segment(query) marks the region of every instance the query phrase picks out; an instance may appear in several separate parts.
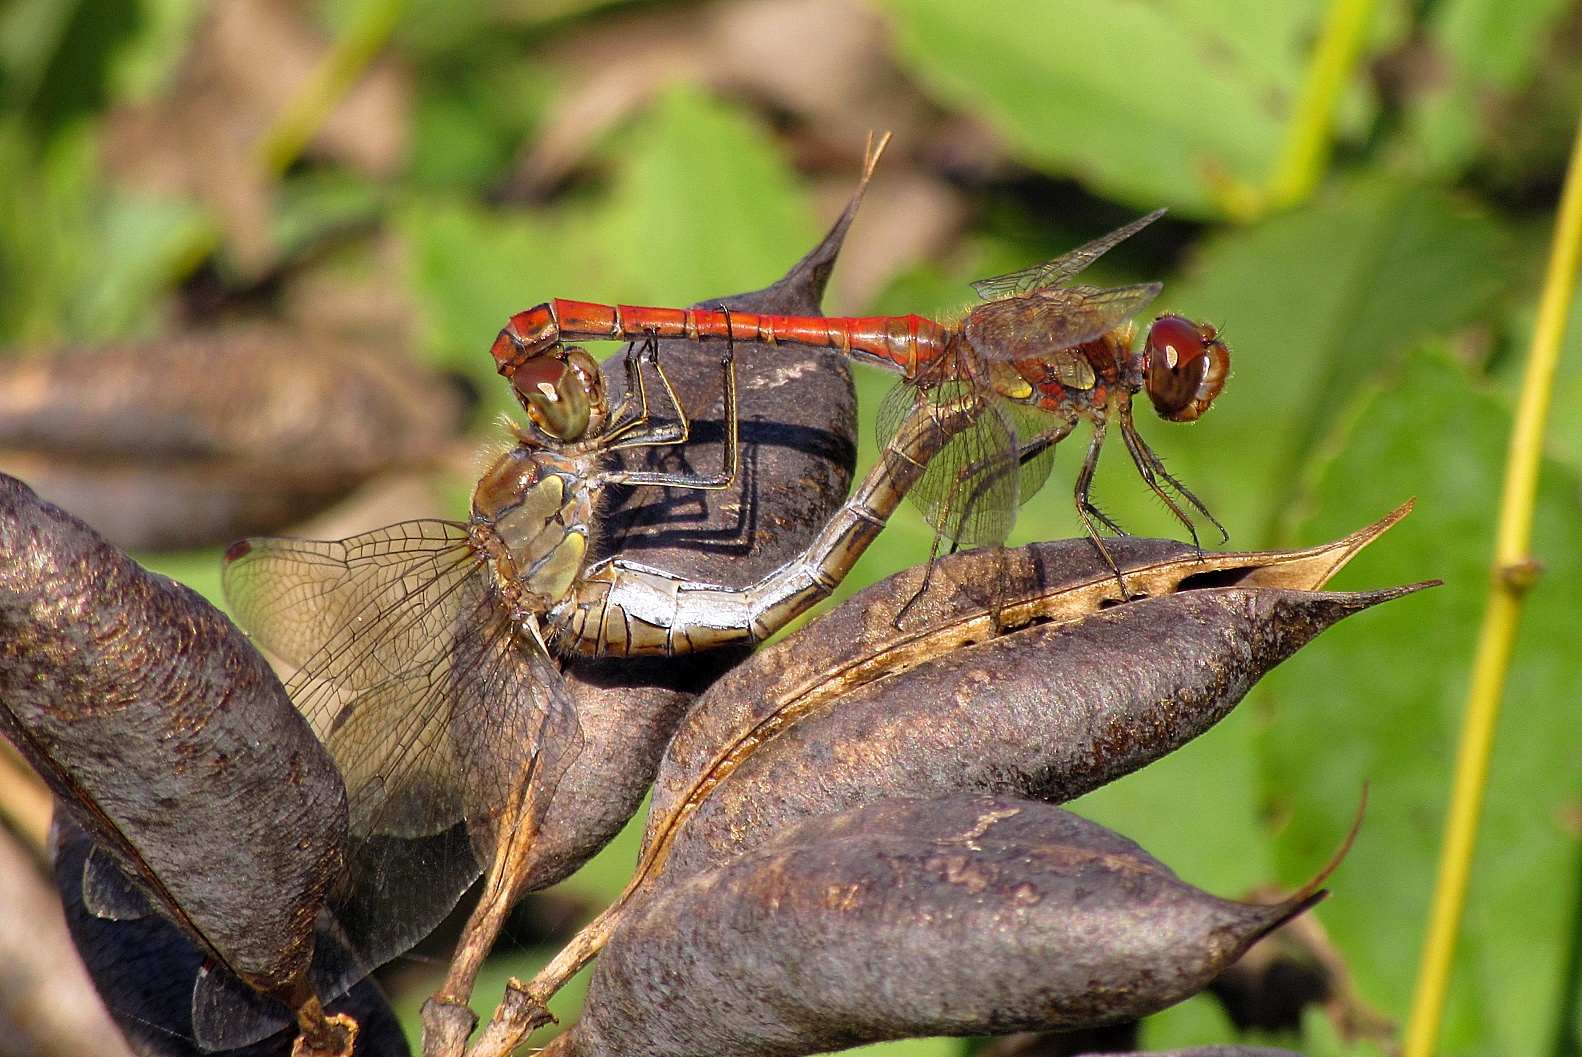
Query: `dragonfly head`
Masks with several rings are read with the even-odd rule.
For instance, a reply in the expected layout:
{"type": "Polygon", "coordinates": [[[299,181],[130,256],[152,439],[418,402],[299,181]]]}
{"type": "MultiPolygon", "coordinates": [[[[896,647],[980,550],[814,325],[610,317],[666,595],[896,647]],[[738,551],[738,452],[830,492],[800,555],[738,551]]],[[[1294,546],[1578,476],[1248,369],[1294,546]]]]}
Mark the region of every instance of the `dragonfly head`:
{"type": "Polygon", "coordinates": [[[1144,386],[1159,416],[1171,421],[1191,421],[1200,417],[1222,390],[1229,374],[1230,353],[1212,325],[1195,323],[1179,315],[1167,314],[1157,318],[1149,329],[1143,352],[1144,386]]]}
{"type": "Polygon", "coordinates": [[[564,347],[558,345],[516,367],[510,379],[518,399],[533,425],[553,440],[564,442],[574,441],[602,428],[607,418],[607,402],[598,365],[584,349],[576,346],[564,347]]]}

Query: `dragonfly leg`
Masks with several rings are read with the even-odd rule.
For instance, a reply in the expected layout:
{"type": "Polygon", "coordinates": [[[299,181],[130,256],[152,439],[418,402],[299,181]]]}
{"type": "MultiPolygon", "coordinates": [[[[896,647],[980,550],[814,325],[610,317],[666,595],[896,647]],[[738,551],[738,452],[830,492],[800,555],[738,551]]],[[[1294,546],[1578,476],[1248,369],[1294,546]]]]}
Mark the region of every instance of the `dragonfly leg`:
{"type": "MultiPolygon", "coordinates": [[[[725,351],[721,359],[723,377],[724,433],[721,471],[716,474],[707,476],[638,471],[623,471],[610,474],[608,479],[611,483],[629,485],[657,485],[709,490],[729,488],[736,478],[739,462],[739,402],[734,360],[734,337],[730,327],[730,310],[721,305],[727,320],[727,337],[725,351]]],[[[690,438],[690,422],[665,371],[655,356],[651,361],[678,419],[678,437],[657,442],[627,438],[613,445],[607,446],[607,450],[653,443],[683,443],[690,438]]],[[[645,417],[648,409],[645,395],[642,412],[645,417]]]]}
{"type": "Polygon", "coordinates": [[[639,405],[635,416],[606,430],[601,446],[607,451],[628,447],[669,445],[685,443],[689,435],[689,422],[657,360],[658,340],[651,332],[640,345],[634,345],[625,356],[627,392],[617,413],[624,414],[634,393],[639,405]],[[653,365],[658,372],[678,421],[645,430],[651,420],[651,410],[647,387],[642,368],[645,361],[653,365]]]}
{"type": "Polygon", "coordinates": [[[1108,553],[1100,542],[1098,533],[1093,523],[1095,519],[1116,536],[1126,536],[1130,534],[1092,502],[1090,496],[1092,483],[1095,475],[1106,433],[1105,423],[1101,420],[1096,422],[1093,436],[1075,485],[1074,494],[1078,513],[1089,534],[1105,553],[1108,561],[1108,553]]]}
{"type": "Polygon", "coordinates": [[[1148,446],[1136,429],[1128,408],[1122,415],[1121,426],[1124,441],[1140,474],[1149,486],[1165,503],[1177,519],[1187,526],[1195,546],[1200,546],[1195,526],[1188,516],[1166,492],[1160,482],[1177,492],[1221,533],[1223,543],[1229,540],[1229,533],[1198,498],[1167,470],[1159,456],[1148,446]]]}
{"type": "MultiPolygon", "coordinates": [[[[1140,475],[1148,486],[1170,511],[1188,530],[1194,546],[1201,552],[1201,546],[1195,524],[1168,493],[1159,479],[1163,467],[1157,456],[1145,443],[1127,416],[1122,418],[1121,429],[1123,440],[1140,475]]],[[[1166,472],[1162,475],[1174,485],[1176,481],[1166,472]]]]}
{"type": "Polygon", "coordinates": [[[1098,550],[1120,585],[1123,598],[1130,599],[1131,595],[1117,563],[1100,535],[1094,523],[1095,519],[1118,536],[1128,535],[1121,527],[1099,509],[1090,499],[1090,491],[1105,436],[1105,421],[1100,419],[1095,422],[1093,436],[1077,479],[1074,492],[1077,510],[1091,541],[1098,550]]]}

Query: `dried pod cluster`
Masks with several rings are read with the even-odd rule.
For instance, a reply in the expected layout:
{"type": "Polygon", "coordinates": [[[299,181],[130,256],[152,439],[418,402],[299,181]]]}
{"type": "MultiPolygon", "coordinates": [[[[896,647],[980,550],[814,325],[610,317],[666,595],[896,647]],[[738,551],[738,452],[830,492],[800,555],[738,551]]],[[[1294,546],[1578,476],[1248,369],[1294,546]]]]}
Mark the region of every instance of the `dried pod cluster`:
{"type": "MultiPolygon", "coordinates": [[[[56,830],[57,878],[71,930],[100,989],[140,1051],[171,1055],[246,1047],[245,1053],[405,1053],[383,997],[364,979],[371,962],[417,940],[500,845],[491,883],[518,895],[562,879],[613,837],[658,774],[642,857],[629,889],[529,984],[512,983],[498,1018],[468,1047],[475,1019],[465,1001],[484,950],[464,945],[445,990],[424,1008],[426,1054],[503,1057],[548,1016],[543,1002],[600,952],[582,1021],[550,1045],[560,1054],[782,1057],[919,1034],[987,1034],[1095,1027],[1141,1017],[1198,991],[1262,935],[1322,897],[1316,885],[1270,906],[1225,901],[1186,884],[1129,840],[1055,806],[1166,755],[1224,718],[1262,675],[1338,620],[1417,588],[1348,593],[1321,590],[1339,567],[1405,512],[1330,545],[1290,552],[1215,554],[1160,540],[1072,541],[957,555],[875,585],[771,648],[681,661],[575,661],[567,667],[580,738],[524,829],[500,803],[479,804],[445,832],[348,833],[343,779],[262,658],[228,621],[191,592],[143,570],[75,519],[0,476],[0,732],[16,742],[68,809],[56,830]],[[294,1012],[305,1036],[278,1033],[294,1012]]],[[[281,471],[292,488],[340,489],[393,450],[404,461],[427,458],[455,415],[411,388],[363,389],[329,368],[307,404],[245,419],[179,391],[131,409],[126,372],[192,358],[194,374],[225,374],[214,348],[177,344],[143,361],[33,363],[0,391],[0,446],[63,452],[91,467],[121,440],[169,459],[275,477],[252,460],[258,451],[318,475],[312,483],[281,471]],[[347,429],[291,431],[309,418],[347,429]]],[[[799,552],[841,502],[853,469],[854,398],[846,365],[824,352],[772,346],[740,350],[743,460],[726,492],[613,495],[598,540],[603,552],[721,585],[751,583],[799,552]]],[[[861,192],[822,243],[774,287],[724,300],[741,311],[814,314],[861,192]]],[[[478,708],[443,732],[478,789],[501,787],[527,744],[478,708]]],[[[719,348],[674,341],[660,351],[687,408],[708,407],[719,379],[719,348]]],[[[714,461],[721,428],[699,415],[691,448],[623,452],[626,459],[714,461]]],[[[509,640],[459,637],[448,671],[473,672],[468,654],[509,640]]],[[[534,675],[504,663],[489,698],[503,701],[534,675]]],[[[243,357],[261,385],[274,375],[267,347],[243,357]]],[[[1221,1047],[1189,1057],[1275,1057],[1279,1051],[1221,1047]]],[[[472,922],[466,935],[492,938],[499,922],[472,922]]]]}
{"type": "Polygon", "coordinates": [[[102,868],[82,872],[83,895],[108,917],[134,917],[151,907],[181,927],[220,968],[294,1011],[315,1000],[307,981],[316,919],[341,873],[347,822],[344,790],[333,762],[293,706],[267,663],[230,621],[192,590],[144,570],[72,516],[41,500],[20,481],[0,475],[0,731],[17,746],[95,843],[102,868]],[[101,883],[111,875],[129,879],[132,887],[101,883]]]}
{"type": "Polygon", "coordinates": [[[1223,718],[1262,675],[1333,623],[1418,587],[1348,594],[1320,590],[1333,573],[1406,510],[1333,544],[1289,552],[1209,554],[1169,541],[1121,540],[1110,545],[1121,566],[1119,577],[1085,540],[1035,545],[1002,554],[969,552],[939,562],[923,596],[924,572],[916,569],[870,588],[722,677],[693,707],[665,754],[637,874],[621,900],[574,939],[536,979],[509,991],[505,1012],[469,1052],[475,1057],[503,1054],[542,1018],[542,1002],[596,954],[600,955],[582,1022],[553,1046],[570,1052],[798,1054],[906,1035],[1092,1027],[1138,1016],[1191,994],[1313,893],[1274,908],[1230,904],[1184,885],[1123,838],[1051,807],[1170,753],[1223,718]],[[1015,836],[1001,847],[966,822],[967,804],[994,833],[1015,836]],[[1086,991],[1052,967],[1081,964],[1086,991]],[[1032,848],[1068,848],[1047,861],[1032,848]]]}

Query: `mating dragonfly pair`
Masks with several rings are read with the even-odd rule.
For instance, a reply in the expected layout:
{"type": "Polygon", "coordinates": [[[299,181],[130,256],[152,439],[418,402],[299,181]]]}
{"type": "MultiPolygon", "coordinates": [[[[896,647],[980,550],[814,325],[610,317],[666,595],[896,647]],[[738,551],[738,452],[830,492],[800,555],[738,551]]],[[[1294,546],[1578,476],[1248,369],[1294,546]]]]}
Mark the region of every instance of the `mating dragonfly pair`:
{"type": "MultiPolygon", "coordinates": [[[[1188,422],[1206,411],[1229,375],[1229,353],[1212,326],[1160,315],[1134,350],[1132,318],[1159,294],[1158,283],[1103,290],[1071,283],[1095,259],[1161,215],[1154,213],[1042,266],[973,284],[985,301],[954,324],[906,317],[831,318],[611,306],[556,300],[512,317],[491,350],[527,415],[527,424],[477,484],[468,522],[415,521],[338,542],[250,539],[227,552],[223,584],[236,617],[266,648],[299,669],[287,687],[347,776],[353,837],[369,842],[437,836],[474,817],[497,817],[529,772],[539,813],[581,745],[576,706],[555,655],[667,656],[735,642],[758,642],[831,593],[908,493],[942,537],[961,547],[1005,542],[1018,504],[1045,482],[1056,445],[1085,419],[1095,431],[1076,485],[1077,510],[1101,549],[1095,521],[1120,532],[1089,500],[1089,489],[1107,428],[1116,427],[1144,481],[1190,529],[1182,501],[1217,525],[1203,504],[1167,471],[1135,429],[1131,400],[1144,391],[1163,418],[1188,422]],[[800,555],[754,585],[736,588],[696,582],[618,558],[587,561],[602,494],[616,484],[716,490],[732,483],[738,460],[734,348],[738,341],[822,347],[905,376],[883,405],[880,460],[854,494],[800,555]],[[612,466],[618,449],[686,443],[690,426],[656,353],[658,340],[679,338],[723,342],[725,464],[712,476],[630,471],[612,466]],[[612,405],[596,362],[573,340],[628,339],[626,396],[612,405]],[[463,743],[482,736],[510,740],[520,757],[490,778],[468,769],[463,743]],[[669,409],[656,417],[650,373],[669,409]]],[[[427,900],[416,900],[360,940],[371,964],[398,953],[447,910],[489,857],[478,855],[427,900]]],[[[512,821],[533,831],[536,817],[512,821]]]]}

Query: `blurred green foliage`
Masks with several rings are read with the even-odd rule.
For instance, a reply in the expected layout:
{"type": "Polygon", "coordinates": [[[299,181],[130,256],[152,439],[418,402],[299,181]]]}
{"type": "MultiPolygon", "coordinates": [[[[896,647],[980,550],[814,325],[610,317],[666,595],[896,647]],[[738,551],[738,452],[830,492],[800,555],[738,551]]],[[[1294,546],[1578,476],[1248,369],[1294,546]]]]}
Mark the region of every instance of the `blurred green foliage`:
{"type": "MultiPolygon", "coordinates": [[[[1224,218],[1224,187],[1268,180],[1327,4],[1319,0],[1004,0],[885,0],[887,54],[933,124],[896,144],[884,165],[943,184],[966,206],[949,235],[890,275],[866,311],[940,313],[968,302],[967,281],[1049,256],[1160,204],[1176,216],[1094,269],[1100,282],[1164,279],[1162,306],[1217,323],[1234,351],[1234,377],[1214,411],[1190,428],[1146,421],[1143,432],[1245,547],[1316,542],[1349,532],[1415,496],[1417,511],[1342,574],[1341,586],[1381,586],[1434,577],[1447,585],[1346,623],[1286,665],[1236,714],[1188,748],[1076,805],[1141,842],[1190,880],[1231,896],[1268,881],[1298,884],[1333,852],[1369,782],[1369,817],[1319,916],[1369,1006],[1400,1020],[1414,977],[1476,621],[1482,609],[1514,378],[1525,347],[1556,187],[1582,100],[1582,16],[1562,0],[1397,0],[1378,4],[1360,68],[1335,106],[1336,161],[1311,202],[1239,227],[1224,218]]],[[[789,111],[699,61],[678,62],[599,127],[551,187],[519,191],[521,167],[592,75],[650,61],[631,25],[651,27],[660,56],[704,32],[711,13],[744,4],[411,0],[389,48],[408,80],[408,150],[396,173],[375,177],[315,150],[268,191],[270,239],[288,265],[386,276],[415,314],[414,352],[471,378],[484,395],[479,434],[509,402],[485,350],[508,315],[553,296],[674,306],[771,283],[811,245],[831,213],[808,174],[852,179],[854,152],[815,110],[789,111]],[[371,262],[393,247],[398,270],[379,273],[371,262]]],[[[13,0],[0,8],[0,341],[15,349],[159,332],[181,316],[194,251],[212,237],[215,203],[118,179],[105,150],[115,111],[168,93],[207,7],[199,0],[13,0]]],[[[1582,879],[1582,676],[1575,619],[1582,586],[1582,334],[1574,328],[1558,387],[1535,549],[1547,572],[1531,596],[1503,727],[1443,1052],[1498,1057],[1582,1054],[1577,1012],[1582,879]]],[[[1054,480],[1025,506],[1014,542],[1076,534],[1069,491],[1083,440],[1062,448],[1054,480]]],[[[1180,532],[1113,450],[1096,487],[1105,509],[1139,533],[1180,532]]],[[[1152,1047],[1231,1041],[1237,1034],[1217,1004],[1202,996],[1144,1025],[1152,1047]]],[[[845,592],[927,557],[932,536],[909,509],[862,562],[845,592]]],[[[617,891],[636,853],[630,833],[567,885],[593,901],[617,891]]],[[[1302,1034],[1278,1040],[1323,1055],[1378,1053],[1310,1009],[1302,1034]]],[[[308,23],[332,37],[370,0],[302,4],[308,23]]],[[[212,591],[213,554],[161,556],[154,564],[212,591]]],[[[873,457],[872,416],[890,378],[860,370],[865,460],[873,457]]],[[[252,283],[224,241],[205,267],[235,293],[252,283]]],[[[959,1053],[959,1042],[928,1040],[883,1047],[905,1057],[959,1053]]],[[[496,967],[522,973],[541,951],[496,967]]],[[[803,56],[786,48],[777,60],[794,72],[803,56]]]]}

